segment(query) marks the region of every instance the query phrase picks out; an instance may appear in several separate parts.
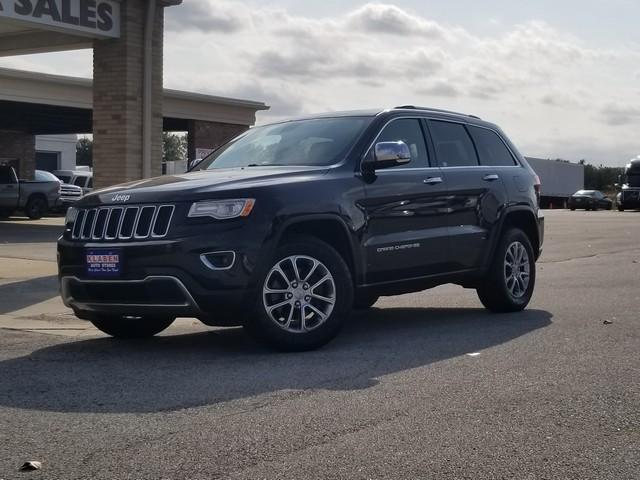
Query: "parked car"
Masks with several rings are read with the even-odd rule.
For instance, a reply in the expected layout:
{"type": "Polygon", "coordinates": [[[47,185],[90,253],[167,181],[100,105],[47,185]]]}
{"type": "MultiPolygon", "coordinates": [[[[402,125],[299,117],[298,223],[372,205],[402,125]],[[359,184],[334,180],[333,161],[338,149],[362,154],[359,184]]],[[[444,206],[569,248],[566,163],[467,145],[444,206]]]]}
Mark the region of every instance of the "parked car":
{"type": "Polygon", "coordinates": [[[83,191],[81,187],[74,185],[65,184],[62,180],[58,179],[55,175],[47,171],[37,170],[35,172],[35,180],[40,182],[49,181],[56,181],[60,183],[60,196],[57,202],[51,209],[57,212],[66,211],[66,209],[82,197],[83,191]]]}
{"type": "Polygon", "coordinates": [[[60,291],[65,304],[105,333],[117,337],[147,337],[164,330],[179,316],[194,316],[208,325],[243,325],[250,333],[281,350],[304,350],[320,347],[336,335],[352,308],[369,308],[379,297],[414,292],[451,282],[476,290],[485,307],[494,312],[513,312],[525,309],[533,293],[544,231],[544,216],[538,207],[540,187],[537,176],[499,127],[472,116],[405,105],[391,110],[328,114],[252,128],[211,154],[190,173],[138,181],[88,194],[67,212],[65,232],[58,243],[60,291]]]}
{"type": "Polygon", "coordinates": [[[93,172],[82,170],[56,170],[52,173],[66,184],[78,186],[83,189],[83,194],[90,193],[93,189],[93,172]]]}
{"type": "Polygon", "coordinates": [[[38,219],[45,215],[48,209],[56,205],[60,195],[60,182],[57,180],[37,180],[31,181],[19,180],[13,167],[6,165],[0,165],[0,216],[5,218],[10,216],[17,210],[22,210],[30,219],[38,219]]]}
{"type": "Polygon", "coordinates": [[[568,201],[568,208],[571,210],[581,209],[590,210],[595,210],[602,209],[611,210],[613,205],[612,200],[605,196],[602,192],[595,190],[579,190],[570,197],[568,201]]]}

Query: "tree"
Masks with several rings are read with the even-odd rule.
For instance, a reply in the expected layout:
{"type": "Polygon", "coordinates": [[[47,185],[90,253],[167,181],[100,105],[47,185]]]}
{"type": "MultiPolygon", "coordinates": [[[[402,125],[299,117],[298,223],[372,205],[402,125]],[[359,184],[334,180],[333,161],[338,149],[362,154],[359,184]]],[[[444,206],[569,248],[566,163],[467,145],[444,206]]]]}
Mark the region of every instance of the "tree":
{"type": "Polygon", "coordinates": [[[607,167],[603,165],[596,166],[585,163],[584,177],[585,188],[610,192],[615,190],[615,185],[618,181],[618,176],[624,173],[624,168],[618,167],[607,167]]]}
{"type": "MultiPolygon", "coordinates": [[[[185,161],[187,153],[187,136],[168,132],[163,132],[163,163],[169,161],[185,161]]],[[[93,140],[87,137],[83,137],[78,140],[76,146],[76,165],[81,166],[93,166],[92,156],[93,140]]]]}
{"type": "Polygon", "coordinates": [[[76,166],[87,166],[92,167],[93,162],[92,159],[92,152],[93,142],[90,138],[85,137],[78,139],[76,146],[76,166]]]}
{"type": "Polygon", "coordinates": [[[175,161],[182,161],[186,160],[187,152],[187,136],[168,132],[163,132],[163,155],[162,162],[175,161]]]}

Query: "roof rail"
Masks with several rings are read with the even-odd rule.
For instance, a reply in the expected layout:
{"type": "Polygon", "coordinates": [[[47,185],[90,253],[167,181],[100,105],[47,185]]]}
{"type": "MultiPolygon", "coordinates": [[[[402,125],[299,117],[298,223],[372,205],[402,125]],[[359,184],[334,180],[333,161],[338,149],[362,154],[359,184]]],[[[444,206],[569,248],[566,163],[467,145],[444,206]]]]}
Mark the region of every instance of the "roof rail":
{"type": "Polygon", "coordinates": [[[457,112],[449,110],[441,109],[411,105],[403,105],[399,106],[396,106],[395,109],[409,109],[424,110],[442,113],[446,113],[458,115],[466,116],[477,119],[481,119],[479,116],[457,112]]]}

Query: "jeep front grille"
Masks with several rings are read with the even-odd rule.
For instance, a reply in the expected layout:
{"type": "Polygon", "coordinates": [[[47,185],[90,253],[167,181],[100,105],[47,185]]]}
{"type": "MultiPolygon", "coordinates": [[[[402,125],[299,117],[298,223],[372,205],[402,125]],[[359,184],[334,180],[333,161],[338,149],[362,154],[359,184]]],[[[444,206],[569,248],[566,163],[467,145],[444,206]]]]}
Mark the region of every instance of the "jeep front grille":
{"type": "Polygon", "coordinates": [[[156,238],[165,237],[168,233],[174,210],[174,205],[140,205],[123,207],[116,206],[86,209],[80,209],[74,222],[70,227],[72,239],[96,241],[101,240],[120,240],[156,238]]]}

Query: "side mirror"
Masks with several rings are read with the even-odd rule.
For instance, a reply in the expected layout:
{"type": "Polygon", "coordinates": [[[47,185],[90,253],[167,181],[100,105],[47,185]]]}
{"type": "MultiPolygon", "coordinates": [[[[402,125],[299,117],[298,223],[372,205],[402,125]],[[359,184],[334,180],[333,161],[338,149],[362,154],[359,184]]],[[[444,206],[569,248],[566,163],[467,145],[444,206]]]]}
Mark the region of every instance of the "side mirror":
{"type": "Polygon", "coordinates": [[[362,165],[368,170],[372,171],[380,169],[388,168],[409,163],[411,160],[411,151],[405,142],[401,141],[394,141],[390,142],[380,142],[375,144],[372,157],[362,165]]]}

